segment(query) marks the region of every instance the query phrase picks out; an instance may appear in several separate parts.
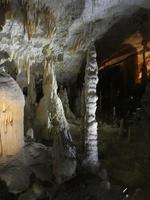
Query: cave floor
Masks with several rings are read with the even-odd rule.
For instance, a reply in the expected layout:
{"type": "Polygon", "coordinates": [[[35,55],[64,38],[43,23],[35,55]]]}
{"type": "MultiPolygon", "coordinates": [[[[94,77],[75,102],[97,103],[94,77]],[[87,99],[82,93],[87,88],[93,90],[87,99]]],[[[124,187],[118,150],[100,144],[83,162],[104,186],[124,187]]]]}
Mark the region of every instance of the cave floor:
{"type": "Polygon", "coordinates": [[[118,187],[112,187],[109,191],[106,187],[105,182],[101,180],[101,178],[96,175],[90,174],[80,174],[73,179],[65,183],[60,186],[55,194],[53,199],[56,200],[101,200],[99,199],[106,200],[117,200],[121,199],[120,197],[119,199],[118,193],[121,197],[121,194],[118,187]]]}
{"type": "Polygon", "coordinates": [[[145,197],[139,199],[150,199],[150,194],[149,190],[150,186],[150,170],[149,172],[150,166],[150,138],[144,136],[141,132],[134,134],[128,135],[126,132],[121,135],[118,134],[118,129],[114,128],[110,126],[108,126],[104,129],[99,130],[101,137],[99,144],[99,147],[101,144],[101,151],[98,153],[103,156],[101,162],[104,168],[106,168],[112,185],[119,185],[122,189],[127,188],[131,197],[137,188],[139,188],[143,191],[143,196],[145,197]]]}

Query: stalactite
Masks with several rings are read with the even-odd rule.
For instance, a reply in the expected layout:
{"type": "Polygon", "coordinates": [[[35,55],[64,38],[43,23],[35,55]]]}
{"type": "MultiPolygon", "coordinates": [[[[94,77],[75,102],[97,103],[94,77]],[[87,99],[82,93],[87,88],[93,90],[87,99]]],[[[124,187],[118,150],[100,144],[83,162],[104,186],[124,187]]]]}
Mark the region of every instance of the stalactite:
{"type": "Polygon", "coordinates": [[[36,32],[36,28],[35,24],[31,21],[27,21],[26,26],[26,28],[29,40],[31,39],[32,35],[32,34],[36,32]]]}
{"type": "Polygon", "coordinates": [[[92,46],[89,51],[88,54],[87,63],[85,71],[85,117],[85,122],[84,120],[85,128],[85,149],[86,157],[83,163],[83,165],[87,166],[90,170],[92,170],[98,167],[99,162],[98,159],[98,151],[97,125],[96,118],[97,100],[96,90],[98,81],[98,68],[96,60],[96,53],[95,48],[96,47],[92,46]]]}
{"type": "Polygon", "coordinates": [[[29,40],[30,40],[34,32],[35,34],[37,27],[39,23],[43,25],[46,31],[46,35],[49,37],[54,33],[56,22],[56,18],[53,11],[52,11],[47,2],[48,1],[38,1],[22,0],[18,0],[18,5],[19,5],[17,10],[12,10],[12,8],[11,4],[13,4],[13,1],[9,0],[0,0],[0,4],[4,7],[5,11],[4,16],[5,14],[5,19],[16,17],[18,14],[22,16],[22,22],[24,25],[24,30],[27,32],[29,40]]]}
{"type": "Polygon", "coordinates": [[[52,35],[55,29],[56,17],[55,19],[54,13],[47,4],[47,2],[45,1],[37,1],[33,2],[28,0],[22,0],[24,1],[20,1],[20,6],[22,7],[23,11],[23,15],[24,21],[23,23],[26,30],[28,34],[28,38],[31,39],[33,33],[36,32],[36,27],[38,26],[39,22],[43,22],[42,23],[45,27],[47,34],[48,37],[52,35]]]}

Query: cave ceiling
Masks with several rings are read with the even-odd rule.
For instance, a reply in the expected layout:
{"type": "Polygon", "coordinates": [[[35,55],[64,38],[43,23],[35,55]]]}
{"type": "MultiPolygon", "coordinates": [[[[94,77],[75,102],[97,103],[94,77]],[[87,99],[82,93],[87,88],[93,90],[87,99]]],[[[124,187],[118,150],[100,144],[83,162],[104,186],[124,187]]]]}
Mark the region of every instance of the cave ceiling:
{"type": "Polygon", "coordinates": [[[5,1],[1,1],[1,6],[0,23],[1,27],[0,36],[0,52],[6,52],[4,57],[1,60],[1,64],[7,61],[7,64],[13,61],[16,65],[19,73],[26,71],[28,82],[30,81],[29,72],[34,66],[38,72],[42,68],[38,66],[44,66],[45,60],[55,60],[55,69],[57,76],[57,80],[60,82],[71,82],[75,81],[82,65],[84,60],[86,50],[92,41],[96,41],[98,55],[102,60],[102,62],[113,57],[114,52],[121,51],[129,53],[133,53],[129,46],[135,47],[135,43],[141,43],[142,38],[145,38],[145,32],[142,32],[144,28],[144,22],[141,21],[141,16],[145,16],[145,21],[149,19],[149,14],[150,2],[147,0],[98,0],[74,0],[56,1],[48,0],[40,1],[34,0],[30,1],[26,0],[9,0],[5,1]],[[8,58],[6,58],[6,53],[8,54],[8,58]]]}

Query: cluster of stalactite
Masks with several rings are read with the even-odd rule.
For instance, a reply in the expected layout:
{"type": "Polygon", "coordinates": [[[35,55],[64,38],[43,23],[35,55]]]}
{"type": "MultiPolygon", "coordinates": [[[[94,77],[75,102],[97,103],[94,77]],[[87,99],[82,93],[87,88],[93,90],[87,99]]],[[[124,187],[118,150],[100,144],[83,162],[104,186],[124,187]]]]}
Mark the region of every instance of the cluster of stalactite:
{"type": "Polygon", "coordinates": [[[35,2],[28,0],[17,0],[16,2],[10,1],[12,0],[1,0],[0,3],[4,8],[7,7],[9,7],[5,14],[7,16],[4,18],[13,18],[18,16],[18,18],[22,20],[22,22],[24,25],[24,30],[27,31],[29,40],[31,38],[33,33],[35,33],[38,25],[40,24],[44,27],[46,35],[49,37],[54,33],[56,24],[56,18],[52,9],[47,5],[46,1],[33,1],[35,2]],[[14,10],[13,6],[14,3],[18,6],[14,10]],[[8,14],[9,12],[9,16],[8,14]]]}
{"type": "Polygon", "coordinates": [[[43,1],[35,1],[34,3],[31,1],[26,0],[28,1],[20,0],[22,1],[19,1],[21,8],[23,11],[24,23],[24,27],[25,27],[28,34],[29,40],[32,36],[32,35],[36,30],[36,28],[39,24],[40,23],[43,25],[47,36],[51,36],[54,31],[55,31],[55,27],[56,19],[52,10],[48,7],[46,5],[43,1]]]}
{"type": "MultiPolygon", "coordinates": [[[[45,39],[49,40],[51,37],[55,32],[56,22],[56,18],[53,11],[49,6],[49,5],[45,3],[48,1],[39,1],[19,0],[13,1],[9,0],[9,1],[0,0],[0,11],[2,11],[0,18],[0,28],[4,29],[6,28],[7,29],[3,31],[8,31],[8,34],[10,34],[10,29],[9,31],[7,30],[13,26],[13,24],[17,28],[19,28],[19,34],[25,37],[26,37],[26,32],[28,36],[28,39],[32,39],[33,33],[36,33],[37,30],[43,30],[45,39]],[[6,27],[3,28],[6,20],[6,27]],[[15,20],[17,19],[18,21],[15,20]]],[[[37,57],[43,58],[39,61],[43,63],[44,57],[43,53],[42,55],[42,49],[40,53],[40,48],[34,47],[36,48],[32,48],[32,44],[30,43],[24,47],[21,47],[21,41],[17,39],[18,35],[14,37],[15,38],[11,41],[14,48],[9,52],[10,59],[9,57],[9,61],[15,60],[18,70],[18,75],[22,72],[26,71],[27,75],[27,84],[30,84],[30,79],[31,69],[34,64],[37,63],[37,57]],[[40,56],[37,56],[37,50],[40,54],[40,56]],[[26,53],[27,49],[32,52],[26,53]],[[20,43],[18,46],[19,41],[20,43]]],[[[2,45],[1,49],[6,49],[2,45]]]]}

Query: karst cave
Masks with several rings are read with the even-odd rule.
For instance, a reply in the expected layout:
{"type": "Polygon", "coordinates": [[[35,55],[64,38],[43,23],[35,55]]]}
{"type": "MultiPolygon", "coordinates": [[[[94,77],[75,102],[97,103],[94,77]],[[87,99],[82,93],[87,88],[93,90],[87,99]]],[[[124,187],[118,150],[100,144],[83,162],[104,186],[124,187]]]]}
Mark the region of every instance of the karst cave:
{"type": "Polygon", "coordinates": [[[150,200],[150,0],[0,0],[0,200],[150,200]]]}

